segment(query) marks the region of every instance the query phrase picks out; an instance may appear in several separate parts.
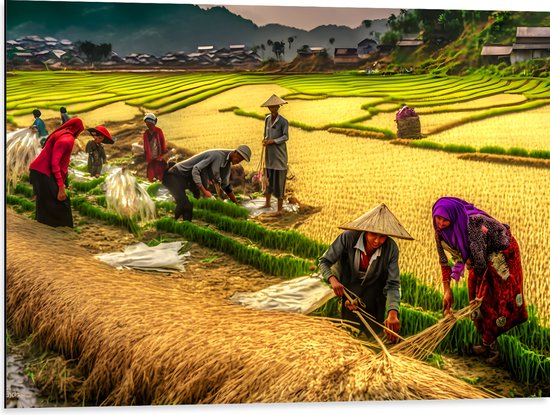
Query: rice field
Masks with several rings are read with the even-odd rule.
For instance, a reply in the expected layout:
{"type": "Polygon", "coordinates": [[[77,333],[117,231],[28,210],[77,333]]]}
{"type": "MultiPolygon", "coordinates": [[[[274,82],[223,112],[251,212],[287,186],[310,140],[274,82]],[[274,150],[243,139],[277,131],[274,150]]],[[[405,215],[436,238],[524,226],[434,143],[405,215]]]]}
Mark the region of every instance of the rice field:
{"type": "Polygon", "coordinates": [[[485,146],[518,147],[528,150],[550,150],[549,136],[550,82],[543,79],[508,79],[413,76],[378,77],[346,75],[291,75],[287,76],[224,74],[153,75],[145,74],[18,73],[7,78],[7,114],[17,120],[36,106],[53,112],[63,105],[76,108],[87,125],[99,114],[120,113],[120,119],[130,119],[138,112],[153,111],[159,115],[159,124],[168,140],[193,152],[197,152],[210,148],[232,148],[242,143],[250,145],[253,153],[251,162],[243,165],[249,173],[257,167],[261,151],[262,121],[254,116],[237,115],[230,110],[236,108],[262,117],[267,111],[259,106],[273,93],[289,100],[280,112],[291,121],[315,127],[314,132],[291,126],[289,143],[290,169],[295,179],[288,185],[300,202],[322,208],[299,227],[299,231],[308,237],[329,244],[339,232],[338,225],[359,215],[379,203],[385,202],[416,240],[399,242],[401,250],[400,266],[403,271],[411,272],[427,283],[439,288],[439,270],[432,235],[430,216],[431,206],[439,196],[454,195],[469,200],[510,226],[521,247],[527,301],[536,304],[542,318],[549,319],[550,312],[546,296],[549,286],[547,241],[550,230],[550,169],[486,163],[459,159],[452,154],[391,145],[383,141],[332,134],[323,129],[328,125],[346,123],[347,128],[371,127],[395,131],[394,112],[404,102],[419,111],[424,132],[466,119],[463,125],[456,124],[425,139],[441,143],[471,145],[478,149],[485,146]],[[366,121],[366,106],[380,112],[366,121]],[[42,91],[40,97],[26,93],[31,86],[42,91]]]}

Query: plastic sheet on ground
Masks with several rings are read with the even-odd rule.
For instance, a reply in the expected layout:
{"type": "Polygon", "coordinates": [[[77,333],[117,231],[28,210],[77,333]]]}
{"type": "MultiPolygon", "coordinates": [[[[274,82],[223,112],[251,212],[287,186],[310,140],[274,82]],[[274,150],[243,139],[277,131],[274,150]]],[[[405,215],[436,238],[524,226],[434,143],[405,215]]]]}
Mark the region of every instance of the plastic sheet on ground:
{"type": "Polygon", "coordinates": [[[37,133],[33,132],[29,127],[11,132],[6,132],[5,151],[5,160],[6,164],[5,169],[7,190],[9,191],[15,188],[20,179],[26,174],[28,174],[28,165],[34,160],[41,150],[37,133]]]}
{"type": "MultiPolygon", "coordinates": [[[[78,168],[87,167],[88,161],[88,154],[83,151],[79,151],[79,152],[71,156],[71,164],[78,168]]],[[[71,168],[70,171],[76,181],[85,181],[95,179],[95,177],[89,175],[88,171],[82,171],[77,168],[71,168]]],[[[121,167],[107,163],[103,163],[101,174],[107,174],[107,175],[116,169],[121,167]]]]}
{"type": "Polygon", "coordinates": [[[320,307],[335,296],[331,287],[323,282],[321,277],[317,274],[295,278],[266,288],[256,292],[235,293],[231,298],[232,301],[243,306],[254,309],[273,310],[304,314],[307,314],[320,307]]]}
{"type": "MultiPolygon", "coordinates": [[[[244,200],[239,204],[250,212],[250,217],[255,217],[265,213],[275,212],[277,208],[277,199],[272,200],[270,208],[262,208],[265,204],[265,198],[264,197],[260,198],[256,198],[248,200],[244,200]]],[[[295,204],[292,204],[284,202],[283,205],[283,210],[289,212],[298,212],[299,206],[295,204]]]]}
{"type": "Polygon", "coordinates": [[[96,258],[116,268],[131,268],[146,271],[171,272],[181,272],[185,270],[184,265],[186,258],[190,256],[190,252],[179,253],[185,242],[178,241],[176,242],[164,243],[151,247],[141,242],[127,247],[120,253],[113,253],[96,255],[96,258]]]}

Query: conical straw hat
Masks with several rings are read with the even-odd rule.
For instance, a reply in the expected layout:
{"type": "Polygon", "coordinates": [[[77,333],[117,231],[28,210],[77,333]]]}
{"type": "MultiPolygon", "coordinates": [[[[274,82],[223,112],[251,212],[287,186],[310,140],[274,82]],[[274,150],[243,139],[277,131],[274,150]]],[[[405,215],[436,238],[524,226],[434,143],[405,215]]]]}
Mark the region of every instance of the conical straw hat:
{"type": "Polygon", "coordinates": [[[282,105],[288,103],[276,95],[274,93],[268,100],[261,105],[261,107],[266,107],[278,105],[282,105]]]}
{"type": "Polygon", "coordinates": [[[414,239],[405,229],[397,219],[390,211],[385,204],[380,204],[380,205],[371,210],[358,218],[352,221],[339,226],[340,229],[352,230],[367,231],[395,237],[403,239],[414,240],[414,239]]]}

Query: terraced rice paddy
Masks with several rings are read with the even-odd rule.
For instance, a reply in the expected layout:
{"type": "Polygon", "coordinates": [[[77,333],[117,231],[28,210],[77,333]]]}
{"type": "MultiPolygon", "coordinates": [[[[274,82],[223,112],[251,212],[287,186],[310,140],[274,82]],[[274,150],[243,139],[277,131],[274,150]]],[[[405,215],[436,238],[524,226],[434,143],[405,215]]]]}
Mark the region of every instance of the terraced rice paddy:
{"type": "Polygon", "coordinates": [[[394,113],[401,103],[407,103],[418,111],[427,133],[453,123],[458,123],[425,139],[431,141],[472,146],[477,149],[488,145],[548,151],[550,82],[546,79],[509,79],[414,76],[292,75],[189,74],[185,75],[40,73],[36,74],[19,74],[7,78],[7,114],[17,120],[37,106],[55,111],[61,104],[73,108],[88,124],[98,110],[102,115],[108,106],[125,104],[132,109],[125,116],[129,119],[138,111],[153,111],[159,115],[159,124],[169,141],[195,152],[211,148],[231,148],[243,143],[249,144],[253,152],[252,161],[244,166],[248,172],[255,170],[259,160],[263,123],[258,117],[267,112],[258,106],[274,92],[290,101],[280,112],[291,121],[318,128],[307,132],[298,125],[291,127],[289,146],[291,172],[297,177],[288,185],[302,203],[322,208],[320,212],[308,219],[298,230],[310,238],[329,244],[340,231],[336,227],[382,202],[386,203],[417,240],[413,242],[401,242],[401,270],[411,272],[439,289],[439,272],[432,235],[430,209],[437,197],[450,194],[466,199],[510,225],[521,246],[527,302],[536,304],[542,317],[548,320],[550,312],[547,300],[549,255],[546,249],[550,232],[550,169],[461,160],[452,154],[391,145],[386,142],[329,133],[325,129],[329,124],[342,125],[351,130],[378,129],[395,136],[394,113]],[[369,113],[361,107],[381,112],[366,121],[363,117],[369,113]],[[31,87],[42,91],[39,97],[28,93],[31,87]],[[240,115],[231,112],[232,107],[245,111],[240,115]]]}

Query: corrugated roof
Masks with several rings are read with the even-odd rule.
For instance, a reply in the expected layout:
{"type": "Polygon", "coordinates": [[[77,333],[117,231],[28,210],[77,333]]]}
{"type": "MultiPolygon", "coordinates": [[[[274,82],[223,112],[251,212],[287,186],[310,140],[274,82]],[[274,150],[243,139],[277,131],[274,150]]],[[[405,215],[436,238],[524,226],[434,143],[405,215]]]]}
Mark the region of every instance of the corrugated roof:
{"type": "Polygon", "coordinates": [[[482,47],[481,56],[497,56],[510,55],[512,50],[513,46],[509,45],[498,45],[496,46],[484,46],[482,47]]]}
{"type": "Polygon", "coordinates": [[[517,27],[516,36],[517,37],[550,37],[550,27],[517,27]]]}
{"type": "Polygon", "coordinates": [[[539,43],[537,44],[514,44],[513,49],[514,50],[533,50],[550,49],[550,43],[539,43]]]}
{"type": "Polygon", "coordinates": [[[423,44],[423,41],[421,40],[414,40],[404,39],[406,40],[401,40],[397,42],[397,46],[404,47],[414,47],[419,46],[423,44]]]}

